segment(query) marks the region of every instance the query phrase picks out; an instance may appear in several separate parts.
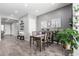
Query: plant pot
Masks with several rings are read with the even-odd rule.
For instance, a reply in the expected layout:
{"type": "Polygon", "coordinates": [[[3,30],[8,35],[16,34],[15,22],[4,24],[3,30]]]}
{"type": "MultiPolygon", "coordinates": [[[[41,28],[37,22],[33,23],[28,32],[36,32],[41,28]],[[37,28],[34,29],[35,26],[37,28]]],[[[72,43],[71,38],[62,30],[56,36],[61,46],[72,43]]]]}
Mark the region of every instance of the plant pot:
{"type": "Polygon", "coordinates": [[[70,50],[71,45],[69,44],[67,44],[66,47],[67,50],[70,50]]]}
{"type": "Polygon", "coordinates": [[[66,49],[66,45],[63,45],[63,48],[66,49]]]}
{"type": "Polygon", "coordinates": [[[69,50],[70,50],[70,45],[68,43],[67,45],[63,45],[63,48],[69,50]]]}

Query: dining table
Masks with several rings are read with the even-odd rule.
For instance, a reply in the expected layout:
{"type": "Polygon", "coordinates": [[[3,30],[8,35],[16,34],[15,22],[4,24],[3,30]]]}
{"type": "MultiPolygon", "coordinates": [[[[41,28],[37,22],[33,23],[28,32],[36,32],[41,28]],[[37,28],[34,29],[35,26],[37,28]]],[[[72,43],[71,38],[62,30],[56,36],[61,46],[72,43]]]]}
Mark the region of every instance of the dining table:
{"type": "Polygon", "coordinates": [[[42,40],[44,39],[45,35],[43,34],[39,34],[41,35],[33,35],[35,36],[31,35],[30,38],[30,48],[32,44],[32,42],[34,46],[34,41],[35,41],[39,40],[38,44],[39,42],[40,52],[42,49],[42,40]]]}

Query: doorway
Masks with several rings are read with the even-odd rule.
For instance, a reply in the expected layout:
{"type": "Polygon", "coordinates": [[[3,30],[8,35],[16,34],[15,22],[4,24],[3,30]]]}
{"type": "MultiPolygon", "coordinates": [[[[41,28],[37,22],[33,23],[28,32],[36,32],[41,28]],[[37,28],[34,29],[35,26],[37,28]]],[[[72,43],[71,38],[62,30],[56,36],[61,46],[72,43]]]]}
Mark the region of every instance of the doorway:
{"type": "Polygon", "coordinates": [[[10,39],[15,37],[17,34],[17,26],[18,20],[5,18],[1,18],[1,39],[9,39],[10,37],[10,39]]]}

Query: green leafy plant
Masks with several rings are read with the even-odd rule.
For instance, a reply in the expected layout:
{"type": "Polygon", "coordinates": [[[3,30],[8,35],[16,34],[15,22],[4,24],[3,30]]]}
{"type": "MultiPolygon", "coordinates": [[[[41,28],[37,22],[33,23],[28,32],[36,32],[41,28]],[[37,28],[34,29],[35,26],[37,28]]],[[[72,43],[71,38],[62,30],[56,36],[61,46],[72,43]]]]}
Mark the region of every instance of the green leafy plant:
{"type": "Polygon", "coordinates": [[[78,12],[79,10],[79,5],[75,5],[73,8],[75,12],[78,12]]]}
{"type": "Polygon", "coordinates": [[[62,42],[60,43],[66,46],[69,45],[70,45],[70,49],[74,49],[73,48],[77,49],[78,47],[77,41],[78,43],[79,41],[79,36],[77,35],[79,35],[77,31],[69,28],[65,29],[64,30],[57,33],[57,40],[58,38],[59,42],[62,42]]]}

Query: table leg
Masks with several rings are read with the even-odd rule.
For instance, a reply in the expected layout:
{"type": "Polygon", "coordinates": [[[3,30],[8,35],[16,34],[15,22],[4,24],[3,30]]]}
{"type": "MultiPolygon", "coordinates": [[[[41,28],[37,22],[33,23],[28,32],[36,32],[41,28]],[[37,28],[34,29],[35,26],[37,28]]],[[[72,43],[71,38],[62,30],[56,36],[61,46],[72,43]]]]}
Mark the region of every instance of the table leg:
{"type": "Polygon", "coordinates": [[[45,50],[45,39],[43,43],[44,43],[43,45],[44,45],[43,48],[44,46],[44,50],[45,50]]]}
{"type": "Polygon", "coordinates": [[[41,38],[40,39],[40,53],[42,48],[41,38]]]}
{"type": "Polygon", "coordinates": [[[34,42],[35,38],[33,38],[33,44],[34,46],[34,42]]]}
{"type": "Polygon", "coordinates": [[[31,47],[31,36],[30,38],[30,49],[31,47]]]}

